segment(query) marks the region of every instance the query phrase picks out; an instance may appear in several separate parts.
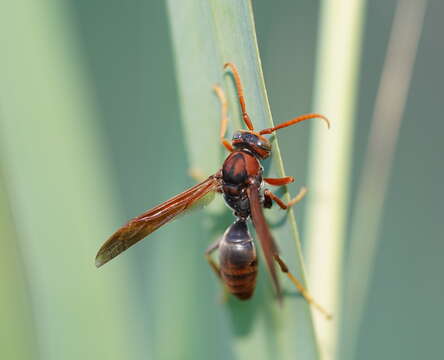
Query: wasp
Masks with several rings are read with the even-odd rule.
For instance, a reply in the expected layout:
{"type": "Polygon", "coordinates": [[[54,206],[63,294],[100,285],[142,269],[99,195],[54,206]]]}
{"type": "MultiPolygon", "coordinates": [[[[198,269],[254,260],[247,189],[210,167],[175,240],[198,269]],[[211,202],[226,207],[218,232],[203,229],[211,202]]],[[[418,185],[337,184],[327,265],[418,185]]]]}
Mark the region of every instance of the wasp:
{"type": "Polygon", "coordinates": [[[276,263],[282,272],[286,274],[309,304],[313,305],[326,316],[331,317],[321,306],[317,304],[299,280],[291,273],[283,260],[263,214],[263,208],[271,208],[273,203],[285,210],[297,203],[305,195],[305,189],[301,190],[295,198],[286,203],[268,189],[264,185],[281,186],[294,182],[294,178],[290,176],[279,178],[268,178],[263,176],[264,169],[260,163],[271,155],[272,145],[264,135],[271,134],[278,130],[312,118],[321,118],[330,126],[328,119],[324,116],[316,113],[306,114],[271,128],[255,131],[251,120],[247,112],[243,89],[239,73],[234,63],[227,62],[223,68],[231,71],[236,87],[243,120],[248,130],[240,130],[235,132],[230,143],[225,137],[228,123],[226,98],[223,91],[218,85],[213,86],[221,104],[221,120],[220,143],[230,152],[220,170],[196,185],[131,220],[115,232],[102,246],[96,256],[96,266],[100,267],[162,226],[191,209],[205,205],[218,193],[222,194],[226,204],[233,212],[236,221],[226,230],[225,234],[208,248],[205,253],[209,264],[229,292],[241,300],[248,300],[254,293],[258,268],[258,261],[255,246],[247,226],[247,221],[251,220],[258,235],[265,259],[278,299],[282,299],[282,292],[275,268],[276,263]],[[212,252],[219,250],[219,262],[213,261],[212,252]]]}

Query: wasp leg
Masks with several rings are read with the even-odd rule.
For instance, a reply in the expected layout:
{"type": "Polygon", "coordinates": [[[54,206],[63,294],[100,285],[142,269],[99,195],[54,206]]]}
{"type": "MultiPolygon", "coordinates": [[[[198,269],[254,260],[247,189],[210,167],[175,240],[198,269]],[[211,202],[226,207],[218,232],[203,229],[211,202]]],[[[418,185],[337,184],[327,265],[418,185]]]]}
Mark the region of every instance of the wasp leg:
{"type": "Polygon", "coordinates": [[[297,203],[303,199],[307,192],[307,188],[303,187],[302,187],[297,195],[291,200],[286,204],[278,197],[269,190],[265,188],[264,192],[265,202],[270,203],[273,201],[276,202],[281,209],[285,210],[289,208],[297,203]]]}
{"type": "Polygon", "coordinates": [[[282,260],[278,254],[274,254],[274,258],[279,265],[282,272],[286,274],[307,302],[314,307],[324,315],[328,320],[332,320],[332,315],[326,311],[323,307],[319,305],[309,293],[299,280],[290,272],[287,266],[283,260],[282,260]]]}
{"type": "Polygon", "coordinates": [[[214,84],[213,89],[218,97],[219,100],[221,105],[221,112],[220,135],[220,141],[223,146],[229,151],[232,152],[233,148],[229,141],[225,138],[226,133],[228,124],[228,120],[227,111],[228,107],[226,98],[224,92],[220,86],[219,85],[215,85],[214,84]]]}
{"type": "Polygon", "coordinates": [[[219,248],[220,239],[218,239],[210,245],[206,250],[205,253],[205,257],[208,262],[210,266],[218,277],[222,280],[219,267],[213,259],[211,255],[213,252],[219,248]]]}
{"type": "Polygon", "coordinates": [[[188,175],[192,178],[199,183],[205,181],[208,177],[198,168],[190,168],[188,171],[188,175]]]}
{"type": "Polygon", "coordinates": [[[274,186],[281,186],[286,185],[291,183],[295,181],[294,177],[288,176],[287,177],[277,178],[264,178],[263,180],[267,183],[274,186]]]}
{"type": "Polygon", "coordinates": [[[238,70],[235,64],[230,62],[228,62],[224,64],[224,69],[230,68],[232,75],[233,75],[241,108],[243,121],[244,121],[249,130],[254,130],[254,128],[250,118],[246,110],[246,107],[244,95],[242,84],[238,70]]]}
{"type": "Polygon", "coordinates": [[[219,248],[220,238],[219,238],[206,249],[205,253],[205,257],[213,271],[218,277],[222,283],[223,287],[223,291],[220,298],[221,303],[225,303],[228,299],[229,292],[223,280],[221,275],[220,268],[216,262],[215,262],[211,256],[212,253],[219,248]]]}

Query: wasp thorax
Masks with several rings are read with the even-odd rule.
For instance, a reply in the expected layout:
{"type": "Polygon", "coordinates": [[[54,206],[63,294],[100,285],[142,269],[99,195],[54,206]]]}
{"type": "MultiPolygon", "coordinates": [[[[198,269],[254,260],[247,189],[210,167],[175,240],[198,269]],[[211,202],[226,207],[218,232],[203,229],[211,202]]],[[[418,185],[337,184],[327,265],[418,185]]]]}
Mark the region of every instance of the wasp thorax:
{"type": "Polygon", "coordinates": [[[251,131],[242,131],[242,130],[234,133],[232,140],[232,144],[234,148],[239,150],[246,149],[251,151],[260,158],[263,159],[267,158],[270,154],[271,150],[271,145],[268,139],[258,134],[251,131]]]}

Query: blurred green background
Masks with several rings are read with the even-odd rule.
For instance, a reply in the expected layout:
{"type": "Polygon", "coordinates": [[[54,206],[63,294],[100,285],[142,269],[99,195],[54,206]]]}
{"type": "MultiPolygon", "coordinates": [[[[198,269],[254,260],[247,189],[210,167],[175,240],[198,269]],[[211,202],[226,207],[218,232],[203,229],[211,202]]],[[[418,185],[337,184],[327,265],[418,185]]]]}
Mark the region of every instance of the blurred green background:
{"type": "MultiPolygon", "coordinates": [[[[0,359],[205,359],[235,359],[227,329],[231,323],[218,302],[219,288],[202,255],[211,240],[201,237],[199,229],[206,220],[205,212],[193,214],[162,229],[99,271],[94,268],[94,256],[101,243],[123,222],[191,185],[176,89],[174,64],[166,7],[162,1],[90,1],[24,0],[0,3],[0,359]]],[[[444,297],[442,275],[444,192],[442,97],[444,93],[444,48],[442,43],[444,2],[434,0],[429,2],[387,194],[370,291],[358,337],[356,359],[410,359],[439,358],[444,297]]],[[[279,123],[311,109],[320,3],[308,0],[253,1],[258,38],[274,121],[279,123]]],[[[372,0],[366,5],[364,37],[354,140],[352,185],[349,191],[353,203],[367,141],[373,108],[396,2],[392,0],[372,0]]],[[[291,187],[293,194],[307,179],[309,124],[278,134],[287,172],[298,179],[291,187]]],[[[303,224],[304,204],[298,208],[298,224],[303,224]]],[[[208,121],[218,121],[218,109],[208,121]]]]}

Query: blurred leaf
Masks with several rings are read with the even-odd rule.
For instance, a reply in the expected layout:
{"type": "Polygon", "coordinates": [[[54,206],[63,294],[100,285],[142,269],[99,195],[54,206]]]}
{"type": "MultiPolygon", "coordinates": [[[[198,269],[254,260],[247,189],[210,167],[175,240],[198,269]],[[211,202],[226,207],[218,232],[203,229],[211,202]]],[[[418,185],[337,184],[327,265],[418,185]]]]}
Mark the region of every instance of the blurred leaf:
{"type": "Polygon", "coordinates": [[[5,359],[30,359],[37,358],[37,346],[31,309],[30,304],[29,294],[27,290],[27,283],[24,272],[23,261],[17,240],[14,223],[11,214],[3,177],[0,177],[0,291],[0,328],[0,358],[5,359]]]}
{"type": "MultiPolygon", "coordinates": [[[[223,0],[178,2],[169,0],[168,4],[173,35],[185,135],[191,166],[205,174],[214,173],[219,169],[226,153],[218,140],[220,106],[211,89],[215,83],[222,83],[229,98],[232,123],[229,128],[228,138],[231,130],[241,127],[238,104],[231,76],[222,72],[223,64],[228,61],[233,62],[238,66],[245,89],[247,109],[256,128],[260,129],[272,126],[272,122],[257,47],[250,1],[223,0]]],[[[234,357],[239,359],[253,356],[257,359],[285,359],[296,357],[307,359],[317,358],[317,350],[309,307],[283,276],[282,280],[286,293],[284,307],[280,309],[274,297],[266,270],[262,267],[257,292],[253,300],[243,303],[232,299],[225,305],[214,305],[214,311],[225,308],[223,315],[225,320],[220,326],[233,345],[234,357]]],[[[296,225],[292,211],[288,214],[273,209],[270,224],[279,223],[273,230],[282,251],[283,256],[296,276],[303,279],[304,274],[296,225]]],[[[211,218],[203,230],[208,239],[213,239],[226,228],[233,218],[220,204],[210,208],[211,218]]],[[[272,161],[265,164],[268,176],[285,175],[276,138],[273,142],[274,150],[272,161]]]]}
{"type": "Polygon", "coordinates": [[[93,106],[71,32],[70,23],[62,2],[25,0],[0,4],[0,36],[2,47],[0,62],[0,106],[1,110],[0,125],[1,155],[5,170],[8,174],[8,190],[19,235],[38,338],[41,359],[77,359],[82,356],[91,359],[130,359],[141,351],[136,344],[137,318],[128,316],[131,308],[125,273],[110,269],[106,272],[96,270],[93,259],[101,239],[105,239],[114,226],[112,219],[116,218],[100,137],[95,128],[93,106]]]}
{"type": "Polygon", "coordinates": [[[340,359],[352,359],[357,357],[358,338],[359,330],[362,325],[363,313],[368,301],[370,284],[374,275],[375,262],[382,220],[385,214],[384,206],[401,125],[403,119],[419,43],[423,26],[424,17],[427,7],[427,1],[412,0],[408,1],[398,0],[379,86],[373,112],[368,143],[362,167],[362,173],[357,191],[356,203],[353,208],[353,219],[351,223],[348,268],[344,281],[345,285],[343,307],[348,310],[343,314],[341,348],[340,359]]]}
{"type": "Polygon", "coordinates": [[[310,195],[307,200],[306,236],[307,244],[307,260],[313,295],[334,313],[335,321],[327,322],[320,316],[315,316],[315,328],[320,340],[321,358],[332,359],[336,358],[339,323],[341,319],[341,301],[343,256],[344,242],[346,237],[349,196],[349,182],[352,165],[353,145],[353,132],[355,120],[355,112],[365,8],[365,0],[348,1],[323,0],[322,5],[317,58],[314,107],[316,112],[320,112],[329,118],[333,125],[328,132],[320,123],[316,123],[310,140],[309,181],[310,195]]]}

